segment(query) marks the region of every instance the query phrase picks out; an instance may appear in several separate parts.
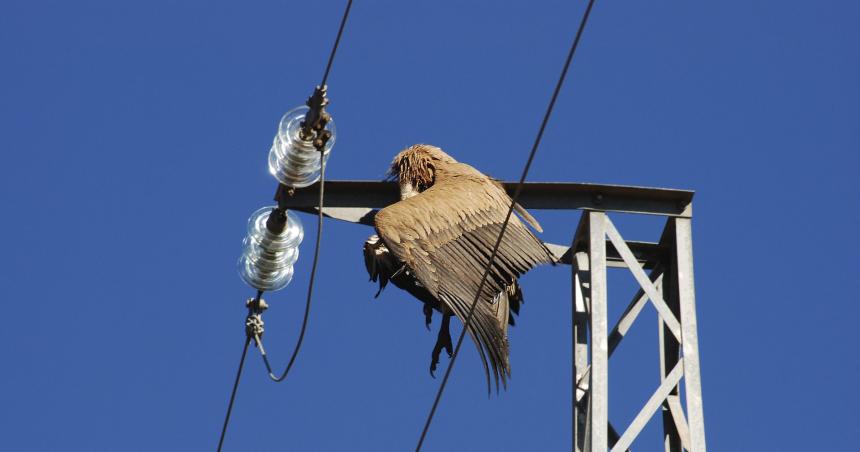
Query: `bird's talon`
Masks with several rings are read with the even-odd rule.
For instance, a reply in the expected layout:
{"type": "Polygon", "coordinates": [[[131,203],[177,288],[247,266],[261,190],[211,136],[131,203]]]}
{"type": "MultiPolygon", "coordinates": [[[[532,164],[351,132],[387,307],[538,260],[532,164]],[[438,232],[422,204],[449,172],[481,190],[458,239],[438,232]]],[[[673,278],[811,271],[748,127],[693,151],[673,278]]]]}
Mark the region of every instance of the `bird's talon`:
{"type": "Polygon", "coordinates": [[[423,310],[425,317],[425,325],[429,332],[430,329],[430,325],[432,321],[432,316],[433,310],[431,305],[427,303],[424,304],[423,310]]]}

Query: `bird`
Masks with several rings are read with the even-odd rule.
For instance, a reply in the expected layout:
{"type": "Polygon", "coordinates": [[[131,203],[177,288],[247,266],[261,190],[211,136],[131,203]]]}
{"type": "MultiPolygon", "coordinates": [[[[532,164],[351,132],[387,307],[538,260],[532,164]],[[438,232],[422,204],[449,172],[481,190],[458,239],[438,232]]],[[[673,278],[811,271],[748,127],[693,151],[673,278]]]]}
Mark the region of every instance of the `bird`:
{"type": "MultiPolygon", "coordinates": [[[[438,147],[427,144],[416,144],[401,151],[393,158],[388,175],[398,182],[401,199],[377,212],[374,219],[375,233],[364,244],[365,265],[372,281],[380,283],[377,298],[389,281],[412,295],[424,304],[425,324],[429,330],[433,311],[441,313],[442,319],[436,343],[431,354],[430,372],[433,377],[443,348],[452,357],[452,346],[449,328],[451,316],[455,316],[465,324],[472,304],[477,296],[474,313],[467,331],[475,344],[484,367],[489,391],[491,387],[491,371],[497,392],[500,384],[506,389],[511,373],[507,327],[515,323],[513,315],[518,315],[524,297],[517,278],[537,265],[556,263],[556,258],[539,238],[516,216],[512,214],[483,287],[481,281],[512,202],[500,182],[482,173],[468,164],[459,162],[438,147]]],[[[513,203],[513,210],[537,232],[543,232],[540,224],[519,204],[513,203]]]]}

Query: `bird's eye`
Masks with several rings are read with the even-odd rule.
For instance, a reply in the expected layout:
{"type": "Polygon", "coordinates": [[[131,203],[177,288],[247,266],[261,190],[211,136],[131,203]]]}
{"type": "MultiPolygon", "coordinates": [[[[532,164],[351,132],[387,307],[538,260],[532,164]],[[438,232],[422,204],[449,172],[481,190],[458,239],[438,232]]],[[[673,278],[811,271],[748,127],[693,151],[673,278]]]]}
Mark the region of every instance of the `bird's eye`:
{"type": "Polygon", "coordinates": [[[429,185],[426,181],[420,179],[416,179],[418,180],[413,181],[413,186],[418,193],[422,193],[423,192],[430,187],[430,183],[429,185]]]}

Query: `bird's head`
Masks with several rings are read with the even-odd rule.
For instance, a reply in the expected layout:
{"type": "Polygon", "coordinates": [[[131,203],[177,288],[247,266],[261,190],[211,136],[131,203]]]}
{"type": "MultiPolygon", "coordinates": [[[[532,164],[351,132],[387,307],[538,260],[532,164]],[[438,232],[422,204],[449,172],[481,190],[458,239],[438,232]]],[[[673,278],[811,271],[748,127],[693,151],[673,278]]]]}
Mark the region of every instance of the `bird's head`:
{"type": "Polygon", "coordinates": [[[457,162],[438,147],[424,144],[416,144],[402,151],[395,156],[389,171],[390,177],[398,181],[401,193],[401,199],[406,199],[424,191],[434,184],[437,171],[440,165],[457,162]]]}

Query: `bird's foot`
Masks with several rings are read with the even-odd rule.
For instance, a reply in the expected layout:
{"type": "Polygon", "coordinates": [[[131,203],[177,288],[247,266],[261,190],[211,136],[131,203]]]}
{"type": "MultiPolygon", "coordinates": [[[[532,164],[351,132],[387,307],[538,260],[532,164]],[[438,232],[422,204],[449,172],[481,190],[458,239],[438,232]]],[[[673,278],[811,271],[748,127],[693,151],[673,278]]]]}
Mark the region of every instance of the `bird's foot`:
{"type": "Polygon", "coordinates": [[[435,372],[438,364],[440,355],[442,350],[445,349],[450,359],[453,354],[453,347],[449,329],[450,315],[444,315],[436,343],[433,350],[431,359],[430,372],[431,376],[435,379],[435,372]]]}
{"type": "Polygon", "coordinates": [[[425,325],[428,331],[430,331],[430,326],[432,319],[432,314],[433,312],[432,308],[429,303],[425,303],[424,307],[423,308],[423,312],[425,316],[425,325]]]}

